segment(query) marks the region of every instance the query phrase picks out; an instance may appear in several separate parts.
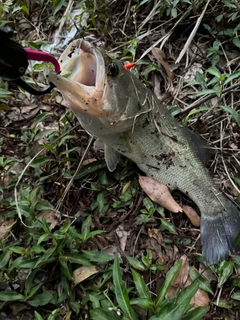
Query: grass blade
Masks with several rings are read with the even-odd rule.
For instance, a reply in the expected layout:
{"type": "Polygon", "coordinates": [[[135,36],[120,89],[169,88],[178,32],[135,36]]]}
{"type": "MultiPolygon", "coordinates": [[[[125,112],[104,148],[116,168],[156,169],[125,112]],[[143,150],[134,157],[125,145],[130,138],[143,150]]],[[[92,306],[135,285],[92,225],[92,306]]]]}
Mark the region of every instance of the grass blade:
{"type": "Polygon", "coordinates": [[[137,320],[138,318],[135,312],[132,307],[131,308],[130,301],[128,295],[126,286],[122,279],[119,262],[118,260],[118,256],[116,255],[114,262],[113,269],[113,280],[115,293],[118,304],[122,311],[123,311],[124,315],[128,317],[128,319],[132,319],[137,320]]]}

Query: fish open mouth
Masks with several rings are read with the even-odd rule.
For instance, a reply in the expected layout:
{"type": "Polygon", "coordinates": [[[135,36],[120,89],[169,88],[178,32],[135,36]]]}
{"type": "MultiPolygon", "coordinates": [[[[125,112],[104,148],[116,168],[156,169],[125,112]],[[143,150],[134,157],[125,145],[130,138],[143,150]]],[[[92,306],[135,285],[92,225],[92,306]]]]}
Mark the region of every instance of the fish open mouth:
{"type": "Polygon", "coordinates": [[[105,82],[105,69],[103,56],[99,50],[95,48],[88,42],[81,39],[79,39],[72,42],[61,55],[59,60],[61,66],[61,70],[70,74],[68,78],[65,78],[51,71],[48,76],[49,80],[61,91],[68,105],[73,111],[78,113],[82,111],[90,113],[91,115],[100,116],[106,116],[106,113],[103,109],[101,101],[103,94],[105,82]]]}

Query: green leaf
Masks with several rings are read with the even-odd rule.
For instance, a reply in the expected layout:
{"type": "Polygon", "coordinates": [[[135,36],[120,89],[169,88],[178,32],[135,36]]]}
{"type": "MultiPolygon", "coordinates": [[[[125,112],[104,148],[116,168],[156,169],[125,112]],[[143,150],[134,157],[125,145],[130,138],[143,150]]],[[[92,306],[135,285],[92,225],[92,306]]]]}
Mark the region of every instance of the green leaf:
{"type": "Polygon", "coordinates": [[[63,257],[59,257],[59,261],[61,266],[61,270],[62,272],[69,281],[72,281],[73,277],[72,271],[71,269],[71,265],[68,265],[68,264],[65,258],[63,257]]]}
{"type": "Polygon", "coordinates": [[[170,112],[173,117],[174,117],[180,113],[181,112],[181,108],[177,106],[170,106],[168,109],[169,113],[170,112]]]}
{"type": "Polygon", "coordinates": [[[191,299],[193,298],[199,287],[197,282],[194,282],[189,286],[183,289],[179,294],[176,300],[176,304],[175,302],[169,312],[165,313],[165,315],[161,315],[161,320],[178,319],[182,319],[182,316],[192,307],[190,304],[191,299]]]}
{"type": "Polygon", "coordinates": [[[52,248],[47,249],[38,259],[36,263],[35,268],[40,267],[49,263],[54,260],[55,260],[55,253],[56,247],[52,247],[52,248]]]}
{"type": "Polygon", "coordinates": [[[84,250],[82,251],[83,255],[82,256],[88,260],[91,261],[101,263],[105,263],[114,259],[115,258],[111,255],[107,253],[99,251],[90,251],[84,250]]]}
{"type": "Polygon", "coordinates": [[[129,256],[126,256],[126,258],[130,265],[134,268],[138,270],[143,271],[145,270],[145,265],[144,267],[143,263],[136,259],[129,256]]]}
{"type": "Polygon", "coordinates": [[[53,15],[57,15],[55,14],[61,9],[64,4],[65,1],[63,0],[53,0],[52,3],[52,9],[53,15]]]}
{"type": "Polygon", "coordinates": [[[173,224],[164,219],[161,219],[161,226],[165,227],[163,228],[167,230],[172,234],[177,234],[177,232],[173,224]]]}
{"type": "Polygon", "coordinates": [[[92,266],[92,264],[86,259],[85,258],[82,254],[72,253],[66,253],[62,255],[61,254],[60,258],[71,263],[73,263],[88,267],[88,266],[92,266]]]}
{"type": "Polygon", "coordinates": [[[33,280],[35,276],[38,271],[38,269],[36,269],[30,273],[25,282],[25,288],[24,292],[25,296],[28,296],[30,292],[33,285],[33,280]]]}
{"type": "Polygon", "coordinates": [[[37,320],[44,320],[40,314],[36,311],[34,311],[34,315],[36,319],[37,320]]]}
{"type": "Polygon", "coordinates": [[[120,270],[120,266],[119,264],[118,257],[116,254],[114,261],[113,270],[113,274],[114,292],[119,306],[123,312],[125,316],[129,319],[139,320],[135,312],[131,306],[130,303],[127,291],[126,284],[123,282],[120,270]]]}
{"type": "Polygon", "coordinates": [[[146,196],[143,200],[143,204],[149,212],[150,209],[154,209],[154,211],[155,211],[153,202],[147,197],[146,196]]]}
{"type": "Polygon", "coordinates": [[[235,71],[237,72],[234,72],[228,76],[224,83],[225,85],[232,81],[233,80],[240,77],[240,71],[235,71]]]}
{"type": "Polygon", "coordinates": [[[232,309],[233,307],[232,303],[230,303],[232,302],[224,299],[220,299],[215,302],[214,303],[215,305],[221,308],[228,309],[232,309]]]}
{"type": "Polygon", "coordinates": [[[131,269],[132,274],[135,286],[137,290],[139,297],[150,301],[151,303],[151,295],[149,290],[142,278],[134,269],[131,269]]]}
{"type": "Polygon", "coordinates": [[[208,292],[213,295],[214,295],[214,293],[209,282],[197,272],[194,268],[190,267],[189,274],[190,277],[192,281],[196,281],[195,280],[199,282],[199,288],[208,292]]]}
{"type": "Polygon", "coordinates": [[[13,261],[10,266],[9,271],[11,271],[16,268],[19,268],[34,269],[35,266],[38,259],[39,258],[31,258],[33,259],[26,257],[19,257],[13,261]]]}
{"type": "Polygon", "coordinates": [[[5,301],[9,302],[22,300],[22,301],[24,300],[24,296],[16,292],[7,290],[5,291],[0,292],[0,301],[4,301],[5,303],[5,301]]]}
{"type": "Polygon", "coordinates": [[[216,68],[215,67],[211,67],[209,68],[205,71],[211,74],[219,79],[221,75],[220,71],[216,68]]]}
{"type": "Polygon", "coordinates": [[[182,317],[181,320],[202,320],[206,314],[207,314],[210,309],[210,307],[208,306],[204,306],[202,307],[198,307],[192,311],[189,312],[188,315],[182,317]]]}
{"type": "Polygon", "coordinates": [[[47,304],[51,301],[52,297],[52,295],[48,290],[44,290],[46,291],[40,294],[35,296],[32,300],[28,300],[27,303],[32,306],[34,307],[43,306],[47,304]]]}
{"type": "MultiPolygon", "coordinates": [[[[97,160],[99,161],[95,161],[87,165],[83,166],[77,174],[75,178],[75,180],[77,180],[81,179],[86,176],[97,171],[106,167],[106,163],[105,160],[97,160]]],[[[69,179],[73,178],[69,171],[64,174],[64,178],[69,179]]]]}
{"type": "Polygon", "coordinates": [[[42,283],[37,284],[35,287],[31,288],[31,290],[29,290],[29,292],[26,297],[26,300],[30,299],[34,294],[35,296],[35,294],[39,289],[42,285],[42,283]]]}
{"type": "Polygon", "coordinates": [[[39,157],[33,160],[30,164],[30,166],[34,168],[38,168],[43,164],[50,161],[55,161],[52,157],[46,156],[42,156],[44,157],[39,157]]]}
{"type": "Polygon", "coordinates": [[[233,118],[237,123],[240,128],[240,116],[238,112],[234,109],[230,108],[232,107],[226,106],[220,106],[223,110],[229,113],[230,113],[233,118]]]}
{"type": "Polygon", "coordinates": [[[49,112],[43,112],[39,114],[35,117],[34,123],[34,127],[35,127],[46,118],[51,115],[53,114],[49,112]]]}
{"type": "Polygon", "coordinates": [[[8,249],[7,250],[6,248],[0,256],[0,270],[2,270],[2,269],[8,262],[10,258],[12,252],[8,249]]]}
{"type": "Polygon", "coordinates": [[[222,87],[218,86],[212,89],[205,89],[201,91],[196,94],[195,93],[195,97],[198,97],[203,95],[216,94],[219,98],[221,94],[221,88],[222,87]]]}
{"type": "MultiPolygon", "coordinates": [[[[35,207],[37,211],[38,210],[40,211],[43,210],[53,210],[54,208],[50,203],[42,202],[41,201],[37,203],[35,207]]],[[[53,213],[54,215],[54,210],[53,213]]]]}
{"type": "Polygon", "coordinates": [[[232,40],[232,41],[236,47],[237,46],[239,49],[240,47],[240,42],[239,38],[234,37],[232,40]]]}
{"type": "Polygon", "coordinates": [[[196,281],[190,285],[182,290],[179,294],[176,301],[176,304],[185,310],[187,310],[188,309],[190,305],[189,304],[191,300],[192,299],[199,288],[199,283],[196,281]]]}
{"type": "Polygon", "coordinates": [[[167,272],[165,281],[164,282],[158,293],[156,300],[156,307],[159,307],[167,293],[173,281],[178,273],[180,269],[182,264],[182,260],[181,260],[177,263],[167,272]]]}
{"type": "Polygon", "coordinates": [[[89,215],[85,221],[84,221],[82,225],[81,232],[83,237],[83,241],[85,241],[89,238],[88,237],[89,234],[92,221],[91,215],[89,215]]]}
{"type": "Polygon", "coordinates": [[[190,111],[186,117],[184,117],[183,121],[182,119],[182,124],[185,126],[187,126],[188,121],[190,117],[191,116],[204,111],[208,111],[209,109],[209,107],[202,106],[202,107],[197,108],[197,109],[195,108],[190,111]]]}
{"type": "Polygon", "coordinates": [[[232,274],[234,265],[234,262],[232,261],[223,261],[220,265],[220,274],[219,278],[218,287],[221,287],[229,278],[232,274]]]}
{"type": "Polygon", "coordinates": [[[239,187],[240,185],[240,178],[232,177],[232,179],[236,182],[234,183],[238,184],[239,187]]]}
{"type": "Polygon", "coordinates": [[[100,308],[95,308],[97,309],[90,310],[90,314],[93,320],[105,320],[109,319],[114,320],[121,320],[122,318],[117,315],[115,310],[104,311],[104,310],[100,308]]]}
{"type": "Polygon", "coordinates": [[[231,296],[231,298],[236,300],[240,301],[240,291],[238,291],[234,292],[231,296]]]}
{"type": "MultiPolygon", "coordinates": [[[[58,146],[60,146],[64,144],[66,144],[67,139],[68,140],[70,140],[76,137],[73,135],[66,135],[63,137],[62,138],[58,144],[58,146]]],[[[70,150],[69,151],[70,153],[70,150]]]]}
{"type": "Polygon", "coordinates": [[[136,299],[131,299],[130,303],[132,304],[130,305],[136,305],[140,307],[140,308],[153,310],[154,304],[151,300],[143,298],[134,298],[136,299]]]}

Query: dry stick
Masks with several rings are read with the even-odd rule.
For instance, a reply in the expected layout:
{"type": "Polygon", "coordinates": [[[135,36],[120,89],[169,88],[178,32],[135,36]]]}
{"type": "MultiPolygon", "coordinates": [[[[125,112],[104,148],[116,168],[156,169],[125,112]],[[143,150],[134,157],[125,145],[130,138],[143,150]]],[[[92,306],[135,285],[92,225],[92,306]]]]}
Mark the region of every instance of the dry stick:
{"type": "Polygon", "coordinates": [[[151,11],[148,15],[140,25],[138,28],[138,34],[140,33],[145,24],[149,22],[149,20],[153,18],[153,16],[159,13],[157,9],[160,1],[162,0],[158,1],[156,1],[151,11]]]}
{"type": "MultiPolygon", "coordinates": [[[[14,195],[16,206],[16,208],[20,222],[26,227],[31,228],[33,228],[33,226],[28,226],[23,222],[22,217],[21,211],[19,207],[18,200],[17,195],[18,197],[18,193],[17,188],[23,176],[30,165],[44,150],[45,149],[43,149],[39,151],[27,164],[20,175],[14,188],[14,195]]],[[[75,128],[71,128],[68,132],[67,130],[67,134],[73,129],[75,128]]],[[[57,141],[58,139],[57,139],[53,141],[53,143],[57,141]]],[[[60,139],[61,139],[62,136],[60,136],[59,140],[60,139]]]]}
{"type": "Polygon", "coordinates": [[[237,191],[240,195],[240,191],[239,189],[232,179],[231,178],[228,170],[224,160],[223,155],[221,155],[222,160],[224,167],[226,173],[229,180],[234,187],[237,191]]]}
{"type": "Polygon", "coordinates": [[[17,213],[21,223],[26,227],[31,228],[33,228],[33,226],[28,226],[24,223],[22,219],[22,215],[18,204],[18,200],[17,195],[18,195],[17,188],[25,172],[30,165],[40,154],[43,150],[43,149],[39,151],[27,164],[20,175],[14,188],[14,195],[16,206],[17,213]]]}
{"type": "Polygon", "coordinates": [[[169,38],[173,32],[174,30],[177,26],[185,17],[188,14],[189,10],[183,14],[175,24],[170,30],[169,32],[159,39],[151,46],[146,50],[136,62],[136,63],[142,59],[145,56],[152,50],[152,48],[156,47],[160,42],[162,42],[160,48],[161,50],[165,43],[169,38]]]}
{"type": "MultiPolygon", "coordinates": [[[[209,100],[214,97],[215,97],[215,94],[211,94],[206,96],[205,96],[199,99],[191,104],[186,108],[179,113],[178,115],[182,115],[188,112],[197,107],[203,103],[209,100]]],[[[240,86],[240,83],[237,83],[229,87],[222,90],[222,94],[226,93],[240,86]]]]}
{"type": "Polygon", "coordinates": [[[68,13],[72,11],[71,10],[73,4],[73,0],[70,0],[68,3],[67,7],[63,15],[61,22],[59,26],[58,31],[56,38],[60,37],[60,34],[67,18],[68,13]]]}
{"type": "Polygon", "coordinates": [[[55,209],[57,211],[59,211],[60,207],[61,207],[66,196],[69,190],[72,185],[73,181],[75,178],[81,167],[87,153],[91,145],[94,138],[93,136],[90,136],[90,138],[87,146],[84,152],[76,170],[74,173],[74,174],[66,187],[66,188],[63,195],[59,201],[58,202],[55,209]]]}
{"type": "Polygon", "coordinates": [[[182,58],[185,54],[194,37],[203,18],[206,10],[210,1],[211,0],[208,0],[202,13],[198,19],[197,20],[196,24],[189,37],[187,41],[184,46],[184,47],[181,51],[177,59],[176,60],[175,64],[178,64],[181,60],[182,58]]]}

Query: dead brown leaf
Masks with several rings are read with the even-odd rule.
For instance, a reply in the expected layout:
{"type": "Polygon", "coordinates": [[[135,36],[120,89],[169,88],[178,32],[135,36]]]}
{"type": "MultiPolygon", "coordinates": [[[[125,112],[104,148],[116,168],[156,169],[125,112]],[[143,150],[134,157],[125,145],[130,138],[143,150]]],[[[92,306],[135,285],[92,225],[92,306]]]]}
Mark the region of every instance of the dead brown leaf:
{"type": "Polygon", "coordinates": [[[187,256],[185,255],[184,255],[180,257],[180,258],[177,262],[180,260],[182,260],[182,265],[179,271],[179,272],[173,281],[171,286],[167,294],[167,296],[171,296],[175,295],[177,290],[180,288],[184,288],[187,280],[188,279],[189,269],[189,261],[187,256]]]}
{"type": "Polygon", "coordinates": [[[161,205],[161,206],[174,213],[180,212],[184,211],[182,209],[173,198],[168,188],[163,184],[156,180],[155,179],[143,176],[139,176],[139,183],[143,190],[151,200],[161,205]]]}
{"type": "Polygon", "coordinates": [[[99,271],[97,267],[95,266],[85,267],[83,266],[73,271],[73,280],[75,285],[83,281],[99,271]]]}
{"type": "MultiPolygon", "coordinates": [[[[190,304],[194,304],[194,308],[196,308],[200,306],[208,306],[210,301],[209,297],[207,292],[201,289],[198,289],[196,293],[192,299],[191,298],[190,304]]],[[[188,278],[185,286],[188,286],[192,284],[192,282],[190,278],[188,278]]]]}
{"type": "Polygon", "coordinates": [[[179,271],[179,272],[173,281],[172,284],[174,286],[184,287],[185,284],[187,280],[189,272],[189,260],[187,256],[186,255],[182,255],[179,260],[182,260],[182,265],[179,271]]]}
{"type": "MultiPolygon", "coordinates": [[[[171,286],[167,294],[167,296],[174,296],[179,289],[180,288],[182,289],[192,284],[192,280],[189,277],[189,261],[188,256],[184,255],[179,259],[182,260],[182,265],[179,271],[179,272],[173,281],[171,286]]],[[[207,292],[201,289],[198,289],[196,293],[193,298],[192,298],[190,303],[194,305],[194,309],[200,306],[205,306],[209,305],[210,300],[207,292]]]]}
{"type": "Polygon", "coordinates": [[[166,245],[163,239],[162,234],[161,232],[154,228],[150,229],[148,229],[148,233],[149,237],[156,239],[159,244],[164,247],[166,247],[166,245]]]}
{"type": "Polygon", "coordinates": [[[217,281],[217,277],[210,268],[205,268],[207,267],[202,264],[199,265],[199,271],[198,269],[199,274],[205,278],[208,282],[217,281]]]}
{"type": "Polygon", "coordinates": [[[0,218],[0,239],[6,238],[5,237],[10,231],[12,227],[15,223],[14,219],[3,220],[5,219],[1,217],[0,218]]]}
{"type": "Polygon", "coordinates": [[[50,223],[49,229],[51,230],[55,228],[60,222],[61,220],[61,216],[59,211],[53,210],[42,210],[38,216],[38,220],[45,219],[47,223],[50,223]]]}
{"type": "Polygon", "coordinates": [[[191,222],[194,226],[199,227],[200,225],[200,218],[196,211],[191,207],[186,205],[183,205],[182,208],[184,212],[188,217],[191,222]]]}
{"type": "Polygon", "coordinates": [[[116,230],[116,234],[118,235],[120,243],[121,249],[123,251],[124,251],[126,246],[127,238],[130,234],[130,232],[125,231],[124,228],[124,223],[120,224],[116,230]]]}
{"type": "Polygon", "coordinates": [[[157,48],[153,48],[152,51],[152,53],[154,56],[161,64],[164,68],[167,74],[169,79],[172,81],[174,80],[174,74],[168,62],[167,58],[165,54],[161,49],[157,48]]]}

